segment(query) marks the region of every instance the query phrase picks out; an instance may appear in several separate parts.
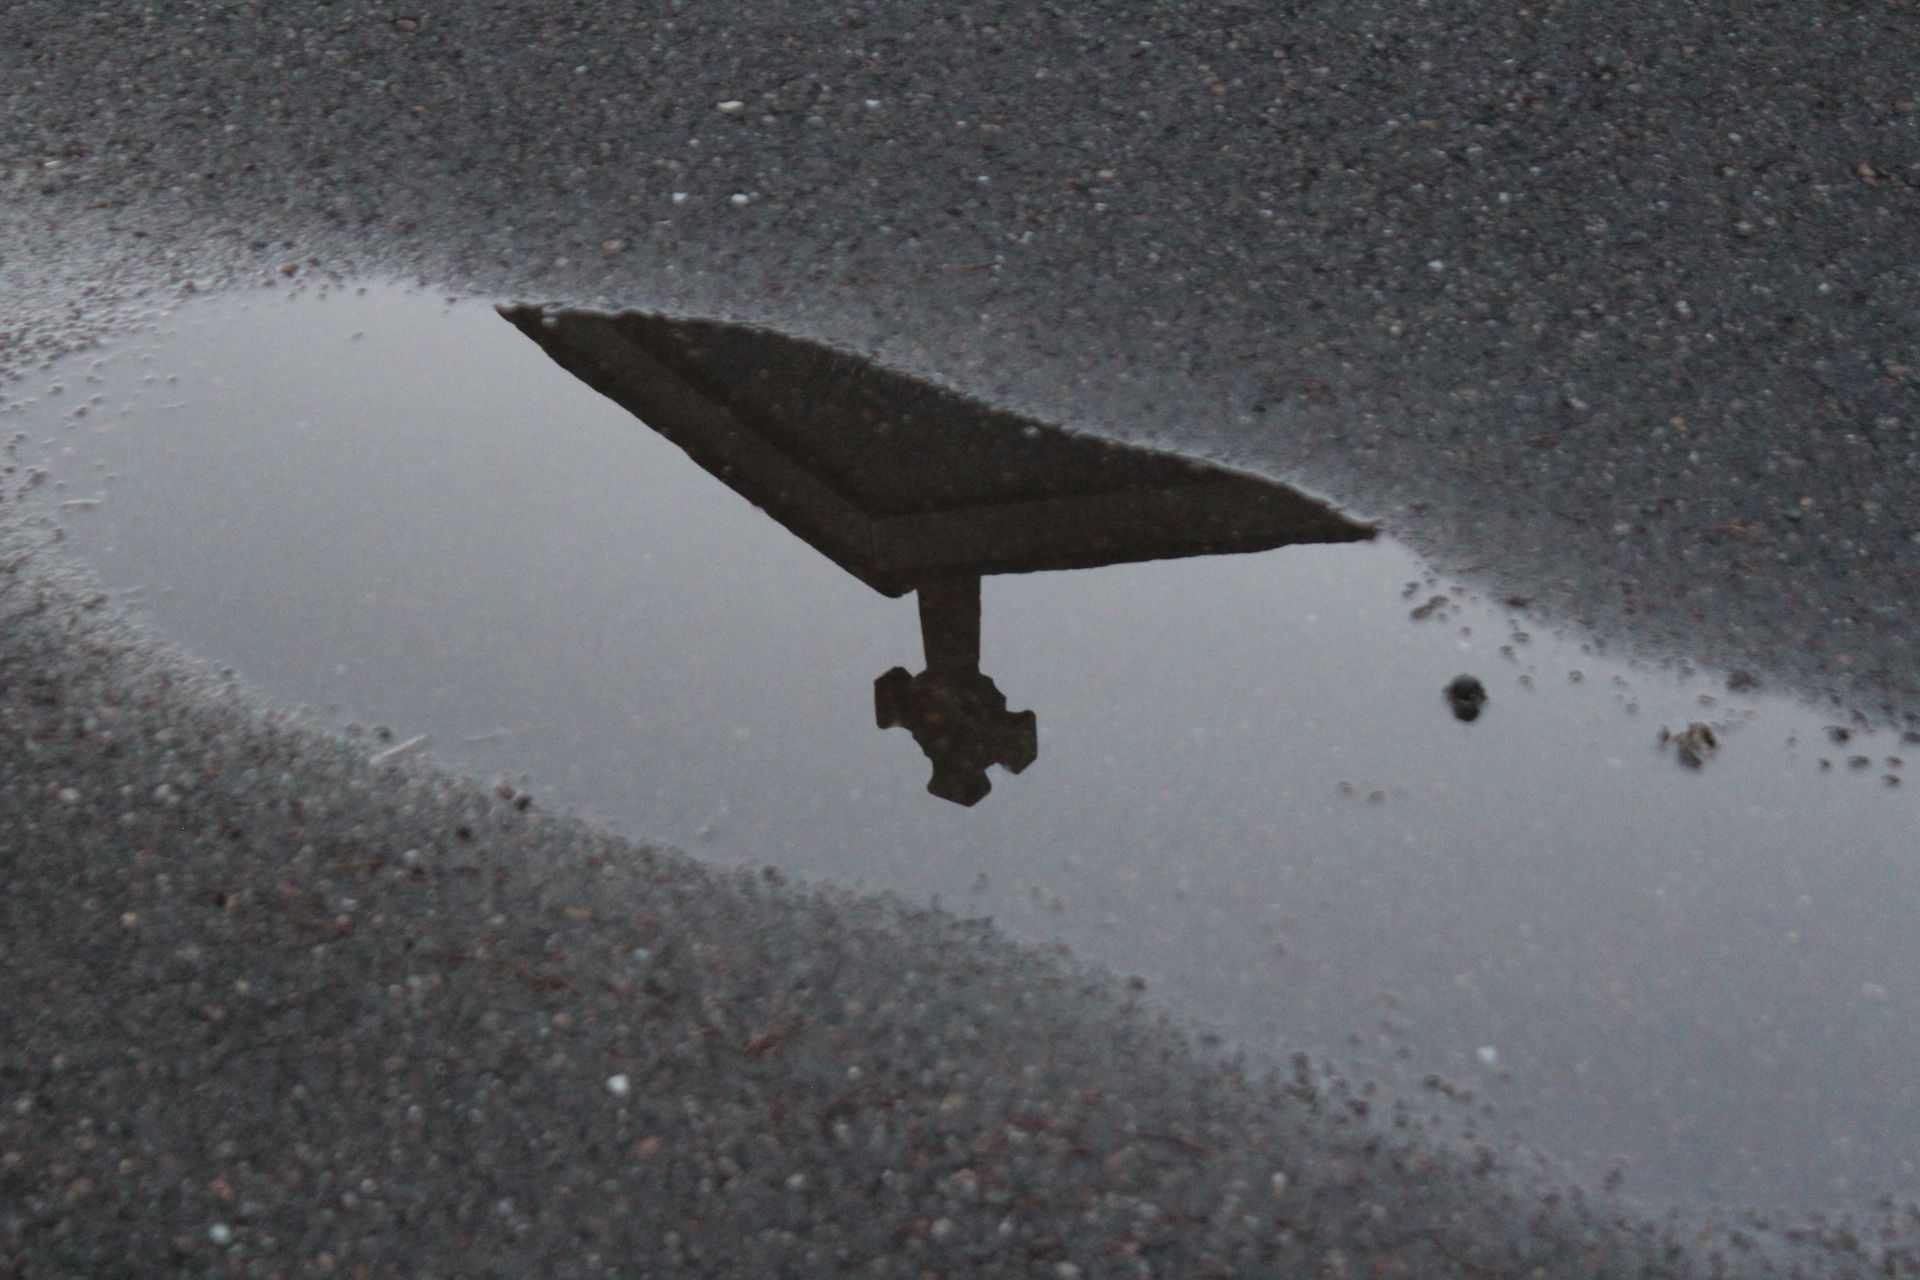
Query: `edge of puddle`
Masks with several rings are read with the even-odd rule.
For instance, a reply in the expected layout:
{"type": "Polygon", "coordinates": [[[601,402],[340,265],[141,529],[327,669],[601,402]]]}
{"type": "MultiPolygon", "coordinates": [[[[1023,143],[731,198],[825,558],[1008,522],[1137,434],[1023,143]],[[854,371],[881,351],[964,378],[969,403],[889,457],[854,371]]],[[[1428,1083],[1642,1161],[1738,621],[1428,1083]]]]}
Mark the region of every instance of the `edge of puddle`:
{"type": "MultiPolygon", "coordinates": [[[[95,610],[102,624],[112,628],[131,627],[134,633],[142,637],[137,647],[155,644],[166,655],[165,661],[171,664],[182,664],[191,667],[199,661],[181,652],[159,632],[146,627],[138,611],[124,609],[120,604],[108,604],[95,610]]],[[[1655,672],[1689,674],[1689,665],[1683,660],[1668,659],[1642,663],[1629,658],[1629,664],[1655,672]]],[[[82,567],[64,564],[55,577],[73,587],[87,579],[87,571],[82,567]]],[[[1795,703],[1810,714],[1818,715],[1827,713],[1819,699],[1795,694],[1787,694],[1795,703]]],[[[319,721],[309,719],[301,732],[317,731],[337,744],[345,740],[328,731],[319,721]]],[[[420,771],[427,776],[444,777],[445,773],[438,765],[420,771]]],[[[271,706],[271,700],[262,698],[255,692],[248,696],[262,706],[271,706]]],[[[459,305],[485,305],[463,299],[459,305]]],[[[1262,479],[1271,479],[1256,472],[1244,472],[1262,479]]],[[[212,295],[216,301],[226,298],[230,299],[231,295],[212,295]]],[[[7,423],[0,417],[0,432],[4,432],[7,423]]],[[[1540,629],[1549,629],[1545,622],[1534,622],[1540,629]]],[[[0,392],[0,407],[5,405],[4,392],[0,392]]],[[[408,772],[415,772],[416,766],[408,765],[408,772]]],[[[1445,575],[1450,580],[1457,575],[1445,575]]],[[[71,559],[62,555],[62,560],[71,559]]],[[[1039,948],[1043,953],[1047,948],[1039,948]]],[[[1528,617],[1523,613],[1517,616],[1528,617]]]]}

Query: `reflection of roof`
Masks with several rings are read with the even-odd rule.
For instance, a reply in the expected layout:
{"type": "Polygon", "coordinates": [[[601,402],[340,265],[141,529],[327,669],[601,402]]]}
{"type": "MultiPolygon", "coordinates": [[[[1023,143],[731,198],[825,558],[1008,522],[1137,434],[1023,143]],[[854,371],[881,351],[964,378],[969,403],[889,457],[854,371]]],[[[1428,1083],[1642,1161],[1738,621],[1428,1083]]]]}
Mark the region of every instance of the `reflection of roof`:
{"type": "Polygon", "coordinates": [[[756,329],[633,315],[609,316],[518,308],[501,312],[568,371],[614,400],[843,568],[883,593],[895,596],[937,577],[1058,569],[1369,538],[1372,531],[1283,486],[1182,459],[1044,427],[814,345],[756,329]]]}

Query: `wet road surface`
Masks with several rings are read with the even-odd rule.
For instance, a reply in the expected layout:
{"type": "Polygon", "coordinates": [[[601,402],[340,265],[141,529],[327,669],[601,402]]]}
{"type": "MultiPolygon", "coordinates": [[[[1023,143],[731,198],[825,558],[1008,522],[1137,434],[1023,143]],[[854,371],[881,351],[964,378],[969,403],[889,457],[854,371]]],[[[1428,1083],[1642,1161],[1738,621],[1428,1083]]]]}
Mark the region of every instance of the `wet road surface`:
{"type": "Polygon", "coordinates": [[[447,306],[431,295],[379,288],[290,300],[202,302],[126,346],[54,371],[13,421],[48,466],[35,498],[77,555],[168,634],[387,759],[420,754],[724,865],[762,866],[932,901],[1146,981],[1149,1003],[1278,1062],[1301,1050],[1458,1124],[1463,1116],[1660,1203],[1854,1207],[1920,1183],[1915,991],[1916,817],[1902,742],[1728,676],[1623,662],[1441,580],[1406,549],[1289,490],[999,415],[803,344],[720,326],[447,306]],[[1462,724],[1440,694],[1460,670],[1482,673],[1480,715],[1462,724]]]}
{"type": "MultiPolygon", "coordinates": [[[[490,5],[403,16],[325,6],[85,8],[26,0],[0,18],[0,406],[17,409],[42,359],[124,329],[164,296],[331,276],[418,275],[455,294],[607,304],[769,324],[1059,424],[1241,464],[1351,505],[1470,584],[1459,622],[1499,632],[1498,598],[1623,649],[1688,657],[1713,672],[1842,702],[1796,737],[1768,702],[1676,788],[1802,751],[1853,780],[1844,744],[1806,744],[1849,711],[1909,722],[1920,700],[1907,612],[1914,588],[1916,33],[1911,11],[1523,6],[1494,15],[1381,4],[1146,11],[1091,5],[818,10],[490,5]]],[[[647,1258],[697,1274],[886,1270],[1194,1274],[1221,1269],[1422,1274],[1757,1274],[1793,1255],[1810,1275],[1912,1269],[1899,1197],[1869,1200],[1852,1226],[1655,1229],[1551,1174],[1504,1198],[1469,1145],[1456,1163],[1340,1145],[1357,1112],[1392,1127],[1397,1109],[1304,1083],[1277,1094],[1224,1077],[1105,996],[1060,987],[1052,961],[865,903],[814,910],[787,892],[592,840],[495,795],[368,766],[368,746],[274,725],[136,643],[7,514],[1,678],[8,1032],[0,1158],[9,1262],[33,1275],[174,1267],[327,1274],[392,1265],[595,1274],[647,1258]],[[628,918],[671,919],[678,949],[625,935],[628,918]],[[805,1169],[790,1140],[803,1131],[839,1145],[805,1169]],[[619,954],[664,972],[605,980],[619,954]],[[652,1022],[630,1037],[636,981],[652,1022]]],[[[1036,708],[1038,759],[966,813],[1037,797],[1071,747],[1076,701],[1038,697],[1044,652],[993,634],[1049,607],[983,590],[983,660],[1016,711],[1036,708]]],[[[1888,955],[1898,929],[1822,937],[1801,994],[1824,990],[1849,1070],[1898,984],[1829,957],[1888,955]]],[[[1819,906],[1836,878],[1825,842],[1768,854],[1805,882],[1688,874],[1683,884],[1747,926],[1788,900],[1819,906]]],[[[1841,1089],[1807,1056],[1813,1146],[1885,1120],[1841,1113],[1904,1088],[1841,1089]]],[[[921,804],[926,765],[907,732],[860,728],[921,804]]],[[[857,678],[916,663],[913,620],[893,613],[857,678]]],[[[1785,968],[1798,920],[1750,957],[1692,956],[1685,973],[1785,968]]],[[[1489,657],[1487,730],[1518,703],[1489,657]]],[[[1653,755],[1647,686],[1622,761],[1653,755]]],[[[1489,1036],[1473,1064],[1507,1070],[1520,1050],[1489,1036]]],[[[1430,707],[1456,662],[1407,685],[1430,707]]],[[[1538,694],[1577,695],[1536,659],[1538,694]]],[[[1894,884],[1895,861],[1850,884],[1894,884]]]]}

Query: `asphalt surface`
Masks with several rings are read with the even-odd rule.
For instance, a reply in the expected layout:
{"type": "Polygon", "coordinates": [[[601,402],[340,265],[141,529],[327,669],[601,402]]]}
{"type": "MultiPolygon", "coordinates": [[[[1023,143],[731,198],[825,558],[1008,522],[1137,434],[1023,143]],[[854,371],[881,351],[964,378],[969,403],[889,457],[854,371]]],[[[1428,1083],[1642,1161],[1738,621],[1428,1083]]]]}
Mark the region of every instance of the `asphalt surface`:
{"type": "MultiPolygon", "coordinates": [[[[1297,479],[1371,515],[1484,586],[1643,652],[1678,652],[1900,720],[1920,709],[1908,613],[1920,551],[1920,13],[1910,4],[1430,7],[1417,5],[656,5],[467,3],[401,12],[346,3],[91,5],[15,0],[0,18],[0,375],[92,342],[182,289],[261,287],[316,274],[416,276],[456,293],[648,307],[777,325],[1072,426],[1184,447],[1297,479]]],[[[693,1273],[940,1272],[1219,1273],[1684,1274],[1734,1237],[1689,1234],[1680,1253],[1587,1202],[1503,1199],[1462,1163],[1337,1156],[1346,1131],[1294,1093],[1245,1082],[1033,957],[937,921],[710,876],[435,781],[365,768],[339,744],[268,723],[164,661],[126,654],[106,617],[31,561],[0,578],[6,910],[0,1259],[21,1275],[95,1274],[108,1265],[197,1273],[693,1273]],[[651,915],[671,947],[633,935],[651,915]]],[[[1830,1235],[1813,1269],[1872,1265],[1873,1244],[1830,1235]]]]}

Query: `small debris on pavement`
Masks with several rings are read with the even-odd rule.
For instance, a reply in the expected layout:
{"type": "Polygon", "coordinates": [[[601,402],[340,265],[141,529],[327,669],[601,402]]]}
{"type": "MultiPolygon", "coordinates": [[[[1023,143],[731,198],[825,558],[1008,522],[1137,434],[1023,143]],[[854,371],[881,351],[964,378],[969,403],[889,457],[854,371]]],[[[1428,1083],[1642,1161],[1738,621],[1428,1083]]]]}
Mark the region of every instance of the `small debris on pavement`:
{"type": "Polygon", "coordinates": [[[1670,742],[1674,744],[1677,758],[1684,768],[1699,769],[1708,757],[1717,749],[1718,741],[1712,727],[1700,722],[1693,722],[1677,734],[1663,728],[1660,734],[1660,743],[1663,747],[1670,742]]]}
{"type": "Polygon", "coordinates": [[[1451,707],[1456,718],[1463,722],[1472,722],[1478,718],[1489,696],[1481,681],[1470,675],[1463,674],[1454,678],[1445,688],[1445,696],[1451,707]]]}
{"type": "Polygon", "coordinates": [[[380,751],[371,757],[370,762],[376,765],[390,763],[417,753],[429,746],[431,742],[431,734],[420,734],[380,751]]]}

